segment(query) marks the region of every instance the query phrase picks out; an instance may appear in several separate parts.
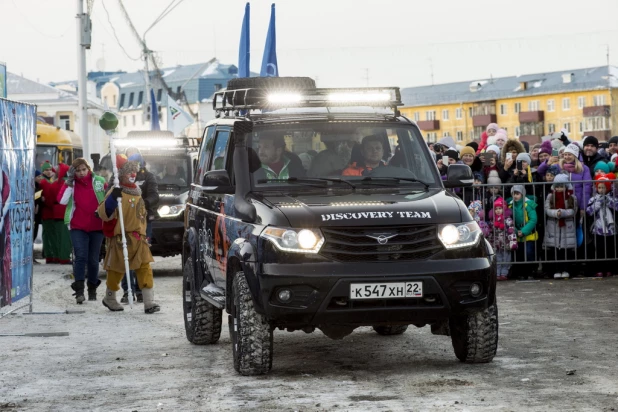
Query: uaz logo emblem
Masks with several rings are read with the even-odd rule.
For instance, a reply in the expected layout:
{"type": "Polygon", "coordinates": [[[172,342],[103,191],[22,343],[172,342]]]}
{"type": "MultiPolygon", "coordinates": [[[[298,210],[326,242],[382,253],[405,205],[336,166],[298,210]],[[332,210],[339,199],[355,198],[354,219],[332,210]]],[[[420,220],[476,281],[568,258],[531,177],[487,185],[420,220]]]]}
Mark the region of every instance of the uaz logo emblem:
{"type": "Polygon", "coordinates": [[[397,236],[397,234],[387,235],[386,235],[380,234],[382,235],[375,236],[369,235],[365,235],[368,237],[377,240],[378,243],[382,245],[387,244],[389,240],[397,236]]]}

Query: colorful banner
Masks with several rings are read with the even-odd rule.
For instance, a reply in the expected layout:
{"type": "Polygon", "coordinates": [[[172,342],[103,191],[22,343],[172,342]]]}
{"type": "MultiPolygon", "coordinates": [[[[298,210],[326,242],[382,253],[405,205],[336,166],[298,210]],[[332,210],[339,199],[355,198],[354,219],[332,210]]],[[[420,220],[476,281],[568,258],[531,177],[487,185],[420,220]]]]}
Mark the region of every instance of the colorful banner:
{"type": "Polygon", "coordinates": [[[6,64],[2,62],[0,62],[0,98],[6,98],[7,96],[7,77],[6,64]]]}
{"type": "Polygon", "coordinates": [[[0,307],[8,305],[30,294],[30,282],[32,274],[33,243],[34,189],[34,166],[36,135],[36,106],[7,100],[0,98],[0,164],[1,168],[0,189],[0,250],[3,254],[0,266],[0,307]]]}

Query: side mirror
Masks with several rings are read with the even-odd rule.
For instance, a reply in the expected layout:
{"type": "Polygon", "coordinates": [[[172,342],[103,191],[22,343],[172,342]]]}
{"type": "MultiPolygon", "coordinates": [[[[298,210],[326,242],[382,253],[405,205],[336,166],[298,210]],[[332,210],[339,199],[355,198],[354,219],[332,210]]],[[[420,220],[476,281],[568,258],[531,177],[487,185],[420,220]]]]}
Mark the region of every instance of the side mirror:
{"type": "Polygon", "coordinates": [[[467,165],[461,164],[453,164],[448,166],[447,173],[447,178],[443,185],[447,188],[465,187],[472,186],[474,179],[471,168],[467,165]]]}
{"type": "Polygon", "coordinates": [[[217,193],[232,193],[234,190],[231,184],[231,181],[228,174],[227,170],[213,170],[205,173],[202,181],[202,185],[207,191],[217,193]]]}

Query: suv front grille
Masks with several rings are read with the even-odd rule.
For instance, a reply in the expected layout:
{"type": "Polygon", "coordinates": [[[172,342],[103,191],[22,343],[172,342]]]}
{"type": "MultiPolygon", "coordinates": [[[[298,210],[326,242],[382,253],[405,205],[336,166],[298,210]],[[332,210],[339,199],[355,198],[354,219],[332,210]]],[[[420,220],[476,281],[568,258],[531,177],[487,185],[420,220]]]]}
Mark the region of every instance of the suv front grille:
{"type": "Polygon", "coordinates": [[[414,226],[392,227],[324,227],[320,228],[326,240],[320,251],[321,255],[332,260],[344,262],[384,261],[395,260],[405,261],[424,260],[444,249],[437,236],[436,225],[416,225],[414,226]],[[377,237],[381,235],[388,239],[381,245],[377,239],[371,237],[377,237]]]}

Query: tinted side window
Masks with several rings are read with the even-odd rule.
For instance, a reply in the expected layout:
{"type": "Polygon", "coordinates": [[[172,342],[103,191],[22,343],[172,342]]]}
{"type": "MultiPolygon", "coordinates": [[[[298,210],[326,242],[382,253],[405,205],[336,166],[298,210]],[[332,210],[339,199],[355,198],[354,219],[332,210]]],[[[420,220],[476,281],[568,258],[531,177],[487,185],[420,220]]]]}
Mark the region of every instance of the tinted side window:
{"type": "Polygon", "coordinates": [[[210,166],[209,170],[222,170],[226,168],[226,159],[227,147],[230,135],[230,130],[218,130],[213,151],[213,159],[210,166]]]}
{"type": "Polygon", "coordinates": [[[194,183],[200,184],[203,176],[207,168],[211,153],[214,142],[214,138],[215,126],[209,126],[205,130],[199,158],[199,164],[196,172],[194,178],[194,183]]]}

